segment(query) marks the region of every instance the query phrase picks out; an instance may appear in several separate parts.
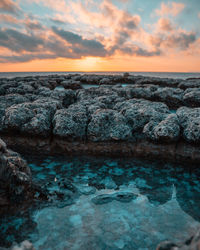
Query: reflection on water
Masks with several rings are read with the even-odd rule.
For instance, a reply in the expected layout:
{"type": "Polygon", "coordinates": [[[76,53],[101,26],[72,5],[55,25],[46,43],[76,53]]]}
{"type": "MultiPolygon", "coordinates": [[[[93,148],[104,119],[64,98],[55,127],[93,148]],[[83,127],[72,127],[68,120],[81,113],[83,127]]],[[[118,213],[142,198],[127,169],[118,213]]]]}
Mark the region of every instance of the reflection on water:
{"type": "Polygon", "coordinates": [[[8,245],[13,241],[19,242],[25,239],[30,239],[38,249],[154,249],[159,242],[167,239],[176,242],[183,241],[193,234],[200,225],[199,199],[200,189],[199,177],[200,170],[193,167],[191,171],[185,167],[163,163],[150,163],[133,160],[120,159],[68,158],[49,158],[43,160],[29,159],[29,164],[33,173],[34,180],[45,186],[53,194],[59,194],[60,199],[53,199],[48,205],[10,216],[5,216],[0,227],[0,245],[8,245]]]}
{"type": "Polygon", "coordinates": [[[85,89],[93,88],[97,88],[100,86],[97,84],[82,84],[82,87],[85,89]]]}

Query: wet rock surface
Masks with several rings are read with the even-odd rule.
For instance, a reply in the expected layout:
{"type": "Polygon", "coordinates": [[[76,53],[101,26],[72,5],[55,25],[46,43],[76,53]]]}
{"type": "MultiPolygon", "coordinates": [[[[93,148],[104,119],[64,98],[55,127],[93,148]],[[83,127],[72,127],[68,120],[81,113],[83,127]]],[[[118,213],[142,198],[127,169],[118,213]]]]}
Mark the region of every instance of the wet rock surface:
{"type": "Polygon", "coordinates": [[[200,248],[200,228],[196,233],[187,240],[185,242],[178,244],[172,243],[174,242],[166,241],[159,244],[156,250],[199,250],[200,248]]]}
{"type": "MultiPolygon", "coordinates": [[[[52,193],[47,189],[46,184],[42,184],[32,180],[32,176],[31,171],[26,161],[17,153],[7,148],[7,147],[4,141],[0,139],[0,214],[10,211],[11,212],[20,210],[30,206],[39,202],[50,202],[54,199],[55,200],[62,200],[63,197],[58,194],[60,193],[52,193]]],[[[64,181],[64,187],[70,190],[70,189],[64,181]]]]}
{"type": "Polygon", "coordinates": [[[7,206],[11,204],[9,203],[20,203],[21,200],[25,200],[33,194],[31,194],[32,184],[32,180],[31,173],[30,169],[26,163],[20,156],[20,155],[8,149],[7,148],[5,143],[0,139],[0,188],[1,192],[0,199],[0,206],[7,206]]]}

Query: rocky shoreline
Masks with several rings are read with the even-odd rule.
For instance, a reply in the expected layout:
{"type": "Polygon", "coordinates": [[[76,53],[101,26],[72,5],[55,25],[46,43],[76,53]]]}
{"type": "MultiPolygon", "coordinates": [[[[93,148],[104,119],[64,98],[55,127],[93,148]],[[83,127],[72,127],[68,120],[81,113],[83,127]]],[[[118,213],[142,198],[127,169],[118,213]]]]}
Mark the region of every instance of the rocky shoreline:
{"type": "Polygon", "coordinates": [[[90,75],[69,75],[60,76],[56,75],[52,76],[29,77],[8,79],[0,78],[0,135],[10,147],[28,149],[38,152],[42,149],[44,153],[81,153],[115,155],[121,153],[127,156],[161,158],[176,161],[182,161],[199,162],[200,126],[200,79],[190,79],[186,80],[174,79],[169,79],[135,76],[127,74],[116,76],[90,75]],[[97,85],[95,87],[85,88],[87,84],[97,85]]]}
{"type": "Polygon", "coordinates": [[[7,147],[4,141],[0,139],[0,215],[10,211],[17,211],[18,206],[20,210],[32,204],[36,201],[48,200],[48,196],[41,187],[32,181],[32,176],[31,171],[25,160],[17,153],[7,148],[7,147]]]}
{"type": "MultiPolygon", "coordinates": [[[[48,199],[48,194],[32,182],[30,169],[20,155],[8,149],[6,144],[17,152],[21,152],[53,155],[58,154],[84,154],[114,156],[126,156],[179,162],[200,163],[200,79],[177,80],[134,76],[127,74],[120,76],[82,75],[68,75],[60,76],[38,77],[29,77],[9,79],[0,79],[0,137],[6,142],[0,141],[0,205],[5,208],[15,206],[17,202],[42,200],[48,199]],[[88,84],[97,86],[88,88],[88,84]]],[[[196,236],[188,244],[181,249],[199,249],[199,235],[196,236]]],[[[163,243],[157,249],[179,249],[172,243],[163,243]]]]}

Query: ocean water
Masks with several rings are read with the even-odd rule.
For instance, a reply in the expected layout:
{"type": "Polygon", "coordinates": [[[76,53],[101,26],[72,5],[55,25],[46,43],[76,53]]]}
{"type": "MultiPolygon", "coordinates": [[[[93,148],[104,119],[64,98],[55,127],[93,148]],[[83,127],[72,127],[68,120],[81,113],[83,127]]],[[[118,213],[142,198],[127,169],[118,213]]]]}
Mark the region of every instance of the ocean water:
{"type": "Polygon", "coordinates": [[[155,249],[158,243],[165,240],[170,240],[177,243],[188,239],[200,226],[200,214],[199,210],[200,204],[200,184],[199,180],[200,168],[193,166],[184,166],[158,162],[147,162],[122,158],[118,159],[114,158],[72,157],[57,158],[51,157],[40,159],[27,157],[27,159],[32,171],[34,180],[47,188],[52,195],[51,200],[45,204],[40,204],[36,207],[10,215],[4,215],[0,220],[0,246],[9,246],[13,242],[20,242],[27,239],[33,243],[36,249],[55,249],[59,250],[63,249],[88,250],[94,249],[105,250],[129,249],[146,250],[155,249]]]}
{"type": "MultiPolygon", "coordinates": [[[[6,78],[22,77],[31,76],[40,76],[40,75],[44,76],[53,75],[58,74],[56,75],[75,74],[93,74],[110,75],[114,75],[123,74],[123,72],[0,72],[0,78],[6,78]]],[[[187,73],[173,72],[128,72],[132,75],[138,75],[154,77],[181,79],[194,78],[200,78],[200,71],[199,73],[185,72],[187,73]]]]}

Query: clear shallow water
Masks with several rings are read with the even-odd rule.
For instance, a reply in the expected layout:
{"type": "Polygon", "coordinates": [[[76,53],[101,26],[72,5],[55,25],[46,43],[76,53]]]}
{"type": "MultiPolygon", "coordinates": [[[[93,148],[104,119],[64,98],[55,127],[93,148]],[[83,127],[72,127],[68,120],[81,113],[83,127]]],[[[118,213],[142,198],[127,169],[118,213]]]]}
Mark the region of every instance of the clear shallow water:
{"type": "MultiPolygon", "coordinates": [[[[41,75],[45,76],[57,74],[57,75],[72,74],[93,74],[110,75],[114,75],[123,74],[123,72],[0,72],[0,78],[5,78],[3,77],[10,78],[18,77],[35,76],[39,76],[41,75]]],[[[184,73],[178,72],[129,72],[130,74],[137,75],[154,77],[173,78],[177,78],[175,79],[182,78],[180,79],[195,78],[200,77],[200,72],[198,73],[194,73],[188,72],[184,73]]]]}
{"type": "Polygon", "coordinates": [[[184,167],[180,166],[155,162],[151,164],[131,159],[77,158],[79,157],[54,158],[50,157],[42,160],[34,159],[28,159],[33,175],[34,180],[47,187],[52,194],[59,194],[59,200],[53,196],[51,203],[35,208],[10,216],[4,216],[0,228],[0,244],[8,244],[12,241],[21,241],[25,239],[32,241],[36,249],[116,249],[154,249],[159,242],[167,239],[177,242],[185,240],[192,235],[200,225],[200,198],[199,168],[184,167]]]}

